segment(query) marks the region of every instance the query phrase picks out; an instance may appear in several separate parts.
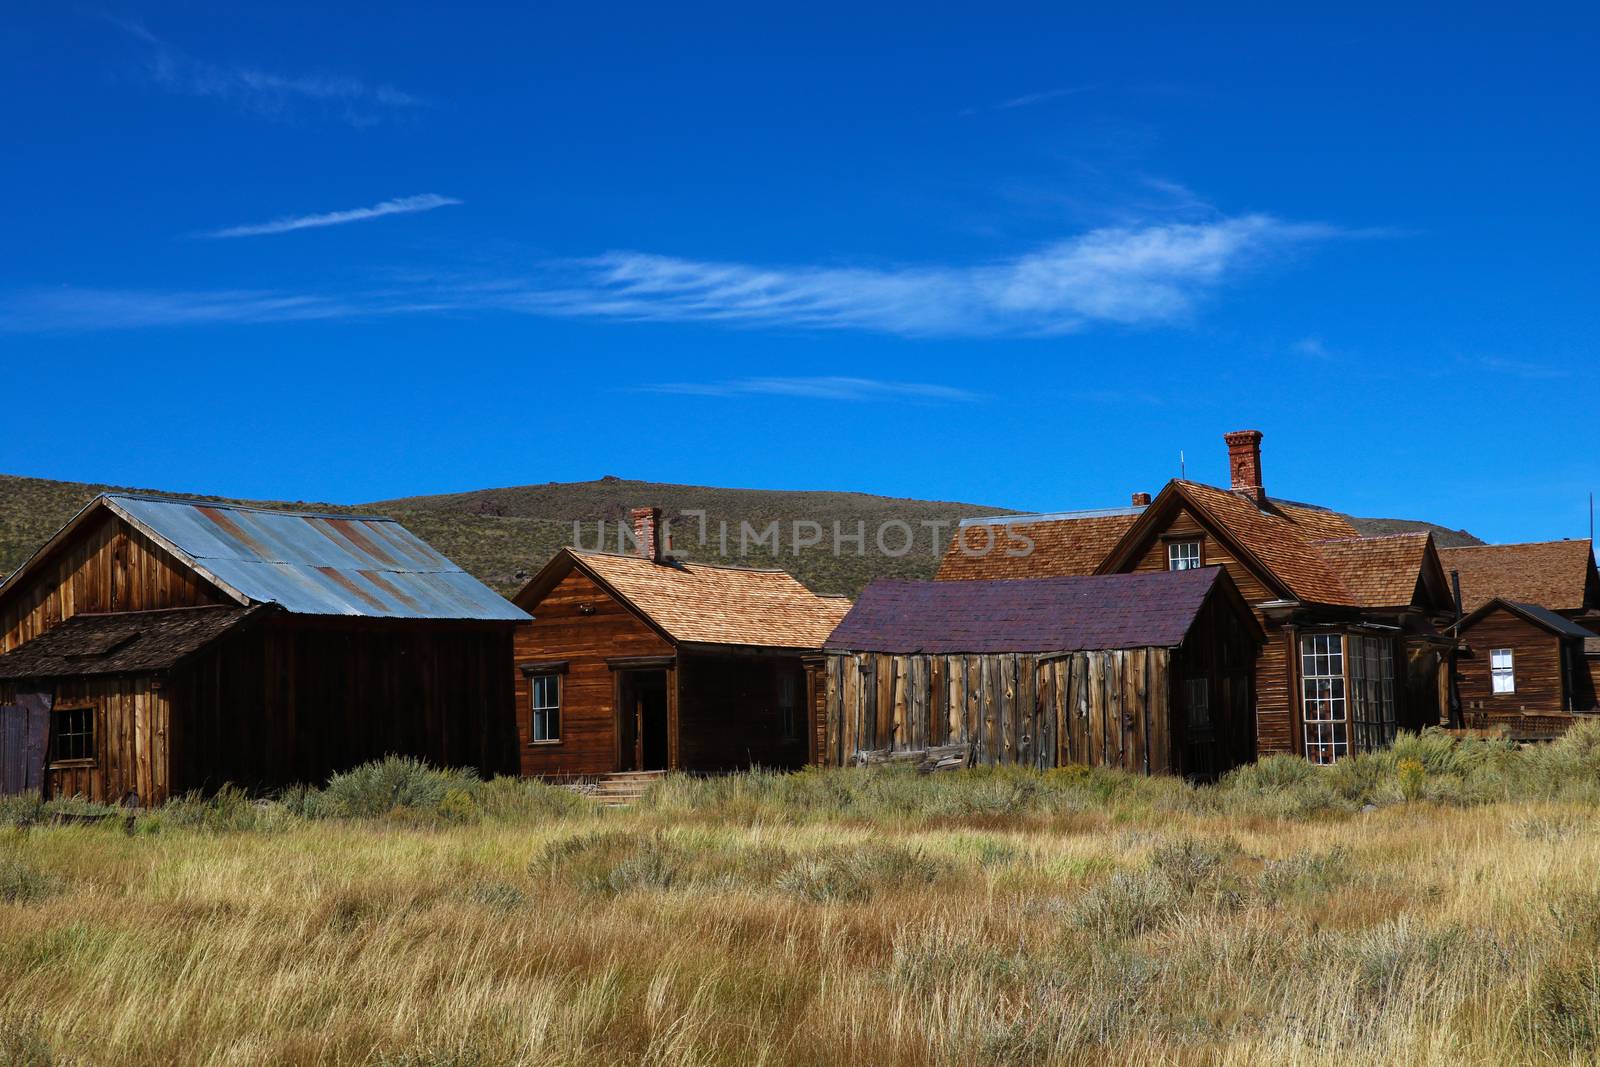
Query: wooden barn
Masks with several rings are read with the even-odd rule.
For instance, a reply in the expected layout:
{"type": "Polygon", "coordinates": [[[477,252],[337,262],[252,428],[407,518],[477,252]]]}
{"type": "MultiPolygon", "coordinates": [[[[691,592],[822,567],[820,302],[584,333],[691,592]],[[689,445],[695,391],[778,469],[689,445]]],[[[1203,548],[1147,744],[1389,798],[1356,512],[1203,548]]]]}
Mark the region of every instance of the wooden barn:
{"type": "Polygon", "coordinates": [[[815,595],[784,571],[747,569],[670,559],[663,550],[657,509],[643,508],[632,511],[638,555],[563,549],[513,598],[533,619],[516,628],[515,655],[518,749],[524,775],[592,777],[621,772],[672,770],[708,772],[750,767],[797,768],[816,758],[821,644],[850,606],[846,599],[815,595]]]}
{"type": "Polygon", "coordinates": [[[1326,508],[1269,497],[1263,486],[1259,431],[1226,433],[1232,485],[1226,489],[1184,480],[1170,481],[1155,498],[1135,493],[1131,507],[1055,515],[1004,517],[963,523],[941,563],[940,580],[956,581],[1006,577],[1170,572],[1216,564],[1226,569],[1267,635],[1256,664],[1256,752],[1295,753],[1322,764],[1388,744],[1400,729],[1416,729],[1448,720],[1451,639],[1443,630],[1456,618],[1449,585],[1431,535],[1423,531],[1365,538],[1345,516],[1326,508]]]}
{"type": "Polygon", "coordinates": [[[392,520],[361,516],[318,515],[128,494],[106,494],[94,500],[0,586],[0,772],[5,788],[151,804],[177,794],[231,783],[253,788],[322,780],[333,772],[394,752],[489,772],[515,770],[512,689],[508,676],[514,626],[527,616],[392,520]]]}
{"type": "Polygon", "coordinates": [[[1464,617],[1458,628],[1466,649],[1456,658],[1456,673],[1465,725],[1475,728],[1500,729],[1517,738],[1532,739],[1561,735],[1576,719],[1573,713],[1597,712],[1596,682],[1586,650],[1595,639],[1590,631],[1549,608],[1495,597],[1464,617]]]}
{"type": "Polygon", "coordinates": [[[1182,572],[959,582],[873,581],[827,642],[826,725],[823,762],[837,766],[959,746],[971,762],[1049,767],[1078,764],[1210,778],[1252,758],[1254,733],[1253,667],[1263,634],[1249,608],[1222,567],[1211,566],[1182,572]]]}

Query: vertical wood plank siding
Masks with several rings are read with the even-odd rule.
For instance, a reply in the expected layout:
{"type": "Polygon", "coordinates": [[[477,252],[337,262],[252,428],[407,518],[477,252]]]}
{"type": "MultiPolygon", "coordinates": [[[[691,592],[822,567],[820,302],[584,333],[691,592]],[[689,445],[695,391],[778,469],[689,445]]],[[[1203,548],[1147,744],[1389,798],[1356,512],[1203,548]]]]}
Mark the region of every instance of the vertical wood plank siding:
{"type": "Polygon", "coordinates": [[[189,570],[163,549],[112,514],[105,513],[57,549],[22,588],[14,592],[0,611],[0,652],[8,651],[78,613],[146,610],[234,602],[189,570]]]}
{"type": "Polygon", "coordinates": [[[943,744],[972,744],[977,763],[1047,768],[1072,763],[1117,767],[1140,773],[1180,770],[1174,759],[1172,705],[1167,688],[1169,649],[1154,648],[1061,655],[1020,654],[940,655],[830,652],[827,670],[825,764],[848,765],[857,752],[877,748],[908,750],[943,744]],[[879,704],[913,716],[888,735],[873,728],[873,700],[864,698],[877,692],[879,704]]]}

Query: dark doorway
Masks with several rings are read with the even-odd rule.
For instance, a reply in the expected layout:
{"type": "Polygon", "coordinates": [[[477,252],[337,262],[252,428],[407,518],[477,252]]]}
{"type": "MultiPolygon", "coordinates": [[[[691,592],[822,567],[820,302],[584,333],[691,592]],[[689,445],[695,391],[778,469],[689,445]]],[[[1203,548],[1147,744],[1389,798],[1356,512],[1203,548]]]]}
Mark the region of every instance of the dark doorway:
{"type": "Polygon", "coordinates": [[[618,724],[619,751],[618,770],[665,770],[669,765],[667,673],[664,669],[621,671],[618,680],[619,693],[618,724]]]}

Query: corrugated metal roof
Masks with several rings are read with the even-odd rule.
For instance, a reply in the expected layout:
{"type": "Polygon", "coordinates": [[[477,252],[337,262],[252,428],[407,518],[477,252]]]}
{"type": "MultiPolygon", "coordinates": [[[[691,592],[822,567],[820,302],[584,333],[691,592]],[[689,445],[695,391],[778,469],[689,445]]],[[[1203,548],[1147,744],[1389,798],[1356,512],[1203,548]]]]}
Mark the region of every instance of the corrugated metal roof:
{"type": "Polygon", "coordinates": [[[201,574],[245,602],[272,603],[298,614],[424,619],[523,620],[530,617],[390,518],[310,514],[205,502],[115,493],[101,496],[107,506],[193,566],[201,574]]]}

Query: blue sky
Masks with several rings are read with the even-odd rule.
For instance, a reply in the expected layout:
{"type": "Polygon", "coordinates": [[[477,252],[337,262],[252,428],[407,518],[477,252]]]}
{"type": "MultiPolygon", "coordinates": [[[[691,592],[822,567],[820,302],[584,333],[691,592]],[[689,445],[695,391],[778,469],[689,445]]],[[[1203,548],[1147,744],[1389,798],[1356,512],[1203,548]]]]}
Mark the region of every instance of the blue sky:
{"type": "Polygon", "coordinates": [[[1585,535],[1600,466],[1597,69],[1597,14],[1577,8],[1486,12],[1342,8],[1339,17],[1291,21],[1268,9],[1195,8],[697,6],[385,7],[314,4],[29,5],[11,13],[0,46],[5,123],[0,360],[13,405],[0,471],[254,497],[342,501],[606,475],[744,487],[848,489],[1048,510],[1117,504],[1175,474],[1183,450],[1191,477],[1225,481],[1223,431],[1262,428],[1268,491],[1368,515],[1423,517],[1502,540],[1585,535]]]}

